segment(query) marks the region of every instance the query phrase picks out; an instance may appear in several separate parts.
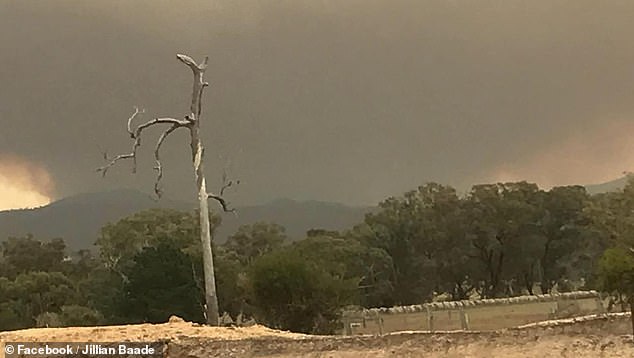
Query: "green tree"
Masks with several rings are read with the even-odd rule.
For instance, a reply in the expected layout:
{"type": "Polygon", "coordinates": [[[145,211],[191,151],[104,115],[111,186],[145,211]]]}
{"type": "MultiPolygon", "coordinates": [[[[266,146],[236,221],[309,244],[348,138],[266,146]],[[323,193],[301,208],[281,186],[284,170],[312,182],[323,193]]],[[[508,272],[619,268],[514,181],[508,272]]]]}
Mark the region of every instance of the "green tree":
{"type": "Polygon", "coordinates": [[[91,326],[100,325],[103,321],[103,316],[98,312],[85,306],[75,305],[67,305],[61,307],[60,312],[45,312],[38,315],[35,320],[36,322],[36,327],[68,327],[91,326]]]}
{"type": "Polygon", "coordinates": [[[28,308],[27,313],[33,318],[44,312],[58,312],[63,305],[70,304],[77,302],[78,298],[74,284],[64,274],[56,272],[32,272],[24,274],[20,274],[15,281],[16,297],[18,297],[26,303],[28,308]]]}
{"type": "Polygon", "coordinates": [[[424,257],[418,250],[424,237],[423,224],[420,213],[424,206],[420,190],[407,192],[403,197],[390,197],[379,204],[380,211],[368,214],[365,219],[365,233],[364,242],[371,246],[383,249],[392,257],[393,265],[393,271],[394,303],[399,305],[419,303],[425,299],[431,297],[433,290],[433,280],[430,280],[430,275],[424,275],[424,257]]]}
{"type": "Polygon", "coordinates": [[[599,286],[604,292],[608,292],[617,296],[621,302],[625,301],[622,296],[625,296],[630,308],[632,315],[632,329],[634,333],[634,252],[630,250],[626,250],[622,248],[617,247],[606,250],[599,261],[598,266],[598,280],[599,286]]]}
{"type": "Polygon", "coordinates": [[[218,288],[218,296],[219,312],[226,312],[235,320],[241,314],[244,316],[253,316],[253,309],[248,303],[247,292],[248,286],[246,270],[236,253],[228,250],[223,246],[216,246],[214,249],[214,261],[216,273],[216,281],[218,288]]]}
{"type": "Polygon", "coordinates": [[[317,230],[309,230],[307,238],[293,243],[291,248],[303,258],[321,268],[336,278],[358,282],[358,304],[367,307],[389,306],[393,304],[393,289],[391,280],[393,276],[393,263],[391,257],[382,249],[368,246],[356,238],[356,232],[341,233],[335,231],[317,230]]]}
{"type": "Polygon", "coordinates": [[[124,288],[126,301],[123,310],[126,317],[133,321],[157,323],[166,321],[173,314],[195,322],[204,322],[203,311],[204,296],[199,284],[195,280],[192,274],[193,263],[191,257],[184,253],[176,243],[167,240],[161,242],[155,247],[146,247],[133,258],[134,266],[126,273],[128,280],[124,288]]]}
{"type": "Polygon", "coordinates": [[[620,297],[634,293],[634,255],[622,248],[615,247],[607,249],[603,254],[598,262],[597,269],[600,287],[603,291],[616,294],[620,297]]]}
{"type": "Polygon", "coordinates": [[[584,211],[586,216],[590,222],[592,227],[598,234],[602,236],[606,243],[611,246],[621,245],[625,246],[634,247],[634,215],[631,214],[634,212],[634,176],[630,175],[624,189],[615,192],[611,192],[594,195],[588,203],[584,211]]]}
{"type": "Polygon", "coordinates": [[[524,182],[506,183],[475,185],[467,197],[467,205],[469,213],[469,232],[476,257],[484,274],[480,279],[482,283],[480,290],[483,297],[496,297],[506,294],[512,294],[512,283],[519,275],[524,276],[526,288],[531,288],[533,279],[524,275],[533,274],[535,264],[541,243],[536,224],[540,214],[539,208],[541,197],[540,191],[536,185],[524,182]]]}
{"type": "Polygon", "coordinates": [[[416,242],[416,250],[424,259],[425,272],[433,282],[433,288],[436,293],[449,293],[454,300],[467,299],[474,286],[473,278],[477,269],[475,262],[470,254],[471,244],[467,236],[467,226],[464,202],[458,196],[454,188],[434,183],[430,183],[418,188],[423,205],[420,209],[419,219],[422,225],[422,238],[416,242]]]}
{"type": "Polygon", "coordinates": [[[60,317],[64,327],[93,326],[101,324],[103,321],[103,317],[101,313],[93,309],[84,306],[78,305],[66,305],[61,307],[60,317]]]}
{"type": "Polygon", "coordinates": [[[0,263],[0,274],[6,277],[13,278],[20,274],[35,271],[62,271],[63,262],[66,246],[63,239],[54,239],[48,242],[37,241],[31,234],[24,237],[11,237],[7,240],[0,243],[1,256],[0,263]]]}
{"type": "Polygon", "coordinates": [[[394,270],[393,280],[394,294],[394,304],[415,304],[432,298],[435,293],[449,292],[454,299],[466,298],[472,289],[474,272],[477,267],[470,253],[471,241],[467,234],[467,218],[463,201],[458,196],[454,188],[434,183],[428,183],[406,193],[400,198],[389,198],[381,203],[379,212],[367,215],[363,226],[356,227],[363,232],[362,240],[372,246],[385,250],[392,258],[394,270]]]}
{"type": "Polygon", "coordinates": [[[25,313],[25,303],[18,300],[14,282],[4,277],[0,277],[0,331],[5,330],[14,330],[31,327],[33,322],[25,313]]]}
{"type": "Polygon", "coordinates": [[[589,197],[584,187],[580,186],[565,186],[563,187],[556,187],[544,193],[544,199],[542,203],[542,213],[539,223],[539,227],[544,238],[539,255],[539,279],[542,292],[549,293],[555,283],[563,277],[574,279],[588,278],[592,268],[587,265],[596,258],[588,246],[590,238],[590,231],[584,213],[589,197]]]}
{"type": "MultiPolygon", "coordinates": [[[[0,329],[11,329],[26,328],[35,326],[50,327],[80,324],[78,320],[70,320],[71,312],[77,312],[76,306],[89,311],[96,317],[101,315],[96,310],[81,305],[90,305],[90,294],[93,290],[83,290],[84,281],[93,275],[96,263],[88,251],[83,251],[73,255],[67,255],[63,239],[57,239],[47,242],[41,242],[29,235],[21,238],[11,238],[1,244],[3,273],[4,277],[0,277],[0,329]]],[[[96,321],[87,319],[87,315],[82,318],[85,324],[96,323],[96,321]]],[[[111,292],[111,287],[103,286],[102,291],[111,292]]]]}
{"type": "Polygon", "coordinates": [[[89,275],[77,282],[77,289],[82,298],[82,305],[91,308],[103,316],[102,322],[105,324],[125,324],[130,322],[124,315],[123,308],[126,304],[124,290],[125,284],[120,275],[102,266],[99,266],[92,269],[89,275]]]}
{"type": "Polygon", "coordinates": [[[253,224],[241,226],[236,233],[230,236],[224,246],[229,250],[235,253],[243,265],[249,265],[255,259],[267,253],[280,248],[287,239],[285,232],[285,228],[279,225],[274,223],[257,222],[253,224]]]}
{"type": "MultiPolygon", "coordinates": [[[[596,267],[596,283],[599,288],[607,292],[614,294],[623,302],[622,296],[625,296],[631,311],[634,310],[634,191],[634,176],[630,175],[623,190],[593,196],[585,211],[586,215],[591,221],[592,228],[599,233],[609,247],[605,250],[596,267]]],[[[632,320],[632,328],[634,333],[634,314],[632,320]]]]}
{"type": "Polygon", "coordinates": [[[7,317],[7,321],[0,321],[0,326],[4,329],[12,329],[34,327],[39,316],[46,313],[59,313],[62,306],[79,302],[80,298],[73,282],[60,272],[30,272],[20,274],[12,281],[6,278],[0,278],[0,316],[7,317]]]}
{"type": "MultiPolygon", "coordinates": [[[[102,228],[96,244],[99,248],[101,260],[108,268],[120,274],[129,269],[132,264],[134,256],[141,252],[143,248],[156,246],[161,242],[167,240],[172,242],[184,252],[192,256],[198,256],[202,257],[199,239],[199,226],[197,214],[190,212],[184,212],[168,209],[149,209],[126,217],[113,224],[108,224],[102,228]]],[[[220,216],[210,216],[212,234],[220,223],[220,216]]]]}
{"type": "Polygon", "coordinates": [[[265,255],[256,260],[249,269],[250,297],[256,309],[256,316],[258,320],[275,328],[307,333],[332,334],[340,327],[341,308],[353,302],[356,291],[356,281],[338,278],[328,273],[320,267],[306,260],[294,250],[288,249],[283,249],[265,255]]]}

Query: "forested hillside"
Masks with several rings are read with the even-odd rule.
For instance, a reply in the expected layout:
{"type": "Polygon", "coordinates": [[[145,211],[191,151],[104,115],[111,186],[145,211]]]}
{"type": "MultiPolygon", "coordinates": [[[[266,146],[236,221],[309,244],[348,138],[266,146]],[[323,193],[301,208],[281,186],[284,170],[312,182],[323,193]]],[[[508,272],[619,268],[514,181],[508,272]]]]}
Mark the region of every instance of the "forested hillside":
{"type": "MultiPolygon", "coordinates": [[[[631,177],[623,190],[590,196],[582,186],[566,186],[543,190],[531,183],[519,182],[475,185],[465,196],[459,196],[454,188],[436,183],[425,184],[400,196],[385,198],[378,208],[345,229],[333,230],[316,227],[306,232],[300,240],[291,240],[283,225],[262,221],[240,226],[222,243],[216,242],[214,247],[216,276],[221,310],[234,320],[255,319],[270,326],[299,332],[332,333],[339,328],[341,308],[350,305],[373,307],[414,304],[441,299],[490,298],[593,288],[608,293],[623,306],[631,296],[634,268],[633,243],[634,181],[631,177]]],[[[7,238],[0,244],[0,330],[30,327],[150,322],[163,322],[173,313],[191,321],[203,322],[202,264],[197,216],[193,211],[155,208],[137,212],[103,226],[95,238],[98,250],[92,252],[68,248],[63,237],[50,241],[30,236],[7,238]]],[[[222,218],[212,214],[211,219],[214,232],[221,226],[222,218]]]]}
{"type": "MultiPolygon", "coordinates": [[[[57,201],[40,208],[4,211],[0,211],[0,238],[32,234],[41,239],[62,238],[71,249],[94,249],[94,241],[101,227],[110,222],[114,222],[136,212],[154,208],[165,208],[188,211],[195,208],[197,204],[165,198],[158,200],[153,196],[134,190],[118,190],[114,191],[77,195],[57,201]]],[[[325,228],[331,230],[340,230],[349,227],[362,220],[364,215],[372,208],[350,207],[342,204],[314,201],[296,201],[288,199],[281,199],[264,204],[238,207],[235,214],[223,214],[223,224],[217,230],[216,241],[223,242],[242,225],[250,224],[259,221],[275,222],[285,227],[290,238],[299,239],[311,228],[325,228]]]]}

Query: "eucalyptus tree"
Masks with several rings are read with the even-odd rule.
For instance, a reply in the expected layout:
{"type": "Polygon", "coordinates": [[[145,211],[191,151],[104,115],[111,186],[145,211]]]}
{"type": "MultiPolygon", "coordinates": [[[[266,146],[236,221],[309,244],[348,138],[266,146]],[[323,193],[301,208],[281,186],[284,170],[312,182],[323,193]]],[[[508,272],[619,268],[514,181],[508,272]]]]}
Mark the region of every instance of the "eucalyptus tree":
{"type": "Polygon", "coordinates": [[[111,158],[104,154],[107,163],[96,170],[105,176],[109,168],[121,160],[133,160],[133,172],[136,172],[137,150],[141,144],[141,136],[145,129],[159,125],[169,125],[159,137],[154,148],[155,169],[157,173],[154,188],[155,193],[160,197],[161,193],[160,184],[163,174],[163,168],[160,155],[160,149],[166,138],[175,131],[181,129],[189,130],[191,153],[198,194],[200,230],[204,268],[205,294],[206,307],[205,312],[207,323],[211,325],[218,325],[218,306],[211,241],[208,199],[213,199],[219,203],[224,212],[234,212],[229,206],[223,195],[225,190],[238,182],[227,180],[226,175],[223,175],[223,183],[218,193],[212,193],[207,190],[203,164],[204,150],[200,130],[201,126],[202,98],[204,90],[209,84],[203,78],[208,65],[208,56],[199,65],[191,57],[181,54],[175,56],[183,63],[190,68],[193,74],[193,88],[189,113],[183,119],[169,118],[155,118],[138,125],[133,130],[133,121],[145,111],[137,108],[127,122],[127,130],[133,142],[131,153],[121,154],[111,158]]]}

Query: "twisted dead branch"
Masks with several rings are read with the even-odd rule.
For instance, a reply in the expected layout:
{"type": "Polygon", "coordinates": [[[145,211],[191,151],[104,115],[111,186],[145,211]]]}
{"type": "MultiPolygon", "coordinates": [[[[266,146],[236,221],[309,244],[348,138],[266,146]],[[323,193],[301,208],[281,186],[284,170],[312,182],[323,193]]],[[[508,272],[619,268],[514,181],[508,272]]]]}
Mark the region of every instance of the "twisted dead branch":
{"type": "MultiPolygon", "coordinates": [[[[160,143],[175,129],[182,127],[187,127],[191,125],[191,122],[186,120],[179,120],[172,118],[156,118],[142,124],[138,125],[134,131],[132,130],[131,123],[139,114],[144,113],[135,106],[135,111],[127,121],[127,129],[130,137],[134,140],[131,153],[120,154],[111,159],[108,159],[107,153],[104,152],[104,158],[108,163],[101,167],[97,168],[96,172],[101,172],[103,177],[105,177],[108,170],[120,160],[129,159],[133,160],[132,172],[136,174],[137,166],[137,150],[141,145],[141,135],[144,130],[153,126],[163,124],[173,124],[168,133],[163,135],[160,143]]],[[[160,148],[160,144],[156,146],[160,148]]]]}

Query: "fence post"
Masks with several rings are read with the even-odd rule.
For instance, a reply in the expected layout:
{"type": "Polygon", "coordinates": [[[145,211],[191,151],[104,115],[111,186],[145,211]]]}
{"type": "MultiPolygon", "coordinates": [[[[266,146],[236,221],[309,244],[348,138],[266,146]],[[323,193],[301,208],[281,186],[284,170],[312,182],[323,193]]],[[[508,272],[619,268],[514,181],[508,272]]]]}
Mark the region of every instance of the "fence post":
{"type": "Polygon", "coordinates": [[[382,335],[383,335],[384,332],[383,321],[381,317],[379,312],[377,310],[376,315],[376,319],[379,329],[379,334],[382,335]]]}
{"type": "Polygon", "coordinates": [[[351,324],[351,319],[348,317],[347,312],[344,312],[343,318],[344,330],[344,335],[352,335],[351,329],[352,331],[351,324]]]}
{"type": "Polygon", "coordinates": [[[600,314],[607,313],[607,310],[603,303],[603,299],[602,294],[601,292],[598,292],[595,298],[596,302],[597,310],[600,314]]]}
{"type": "Polygon", "coordinates": [[[429,331],[432,332],[434,331],[433,322],[433,314],[428,305],[425,305],[425,306],[427,313],[427,323],[429,331]]]}
{"type": "Polygon", "coordinates": [[[469,330],[469,320],[468,315],[465,311],[463,307],[460,308],[460,313],[461,325],[463,330],[469,330]]]}

